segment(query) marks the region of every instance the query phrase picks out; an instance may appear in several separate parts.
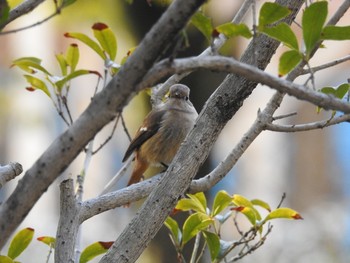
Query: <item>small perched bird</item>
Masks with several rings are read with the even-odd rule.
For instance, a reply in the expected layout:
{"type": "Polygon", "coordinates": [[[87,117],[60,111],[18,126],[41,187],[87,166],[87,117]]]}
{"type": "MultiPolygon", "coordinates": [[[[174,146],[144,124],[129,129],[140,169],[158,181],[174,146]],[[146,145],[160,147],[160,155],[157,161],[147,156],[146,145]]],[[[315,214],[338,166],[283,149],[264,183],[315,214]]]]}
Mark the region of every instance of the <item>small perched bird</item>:
{"type": "Polygon", "coordinates": [[[139,182],[143,176],[143,174],[149,166],[161,166],[168,167],[186,136],[193,127],[198,114],[189,99],[190,90],[187,86],[180,84],[176,84],[170,87],[169,97],[161,106],[153,109],[145,118],[142,124],[128,148],[123,159],[123,163],[128,159],[133,152],[135,152],[135,162],[131,177],[127,186],[139,182]]]}

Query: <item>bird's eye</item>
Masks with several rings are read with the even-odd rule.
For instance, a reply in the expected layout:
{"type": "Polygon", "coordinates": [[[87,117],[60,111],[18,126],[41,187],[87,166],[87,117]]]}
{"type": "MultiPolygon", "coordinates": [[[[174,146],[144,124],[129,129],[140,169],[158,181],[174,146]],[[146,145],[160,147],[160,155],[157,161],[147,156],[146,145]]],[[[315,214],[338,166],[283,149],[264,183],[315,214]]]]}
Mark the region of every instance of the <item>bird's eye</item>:
{"type": "Polygon", "coordinates": [[[185,100],[188,101],[189,99],[189,97],[187,96],[185,96],[185,100]]]}

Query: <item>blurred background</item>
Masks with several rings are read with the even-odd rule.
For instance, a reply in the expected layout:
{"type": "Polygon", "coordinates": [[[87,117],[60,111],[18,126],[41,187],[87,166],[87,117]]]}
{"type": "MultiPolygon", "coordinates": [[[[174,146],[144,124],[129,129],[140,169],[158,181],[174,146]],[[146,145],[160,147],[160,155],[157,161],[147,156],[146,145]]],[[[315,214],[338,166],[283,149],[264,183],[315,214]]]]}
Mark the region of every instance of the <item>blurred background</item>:
{"type": "MultiPolygon", "coordinates": [[[[229,174],[206,195],[210,201],[218,190],[224,189],[231,194],[237,193],[250,198],[261,198],[276,208],[284,192],[287,196],[283,205],[291,207],[302,214],[304,221],[273,221],[274,228],[263,247],[245,258],[240,262],[349,262],[350,240],[350,190],[350,124],[346,123],[320,130],[297,133],[264,132],[253,143],[229,174]]],[[[64,32],[82,32],[92,36],[91,27],[95,22],[103,22],[110,26],[117,36],[118,48],[116,63],[120,62],[130,48],[136,46],[166,8],[166,0],[153,1],[151,6],[144,0],[134,0],[131,5],[124,1],[103,0],[99,1],[85,0],[76,3],[63,10],[62,14],[38,26],[17,33],[0,36],[0,163],[20,162],[26,171],[58,135],[68,128],[59,117],[48,97],[41,91],[29,92],[24,88],[28,86],[19,68],[11,68],[12,61],[20,57],[29,56],[41,58],[42,64],[52,72],[60,73],[54,54],[65,52],[70,43],[78,43],[80,50],[80,61],[77,68],[103,71],[103,61],[93,52],[83,44],[63,36],[64,32]]],[[[202,177],[212,170],[233,148],[255,120],[258,109],[263,109],[274,91],[267,87],[259,86],[245,102],[242,108],[227,125],[215,145],[207,161],[196,177],[202,177]]],[[[121,167],[121,160],[128,145],[128,138],[119,124],[112,140],[92,159],[86,178],[84,200],[94,198],[100,194],[106,184],[121,167]]],[[[37,203],[19,228],[30,227],[35,229],[35,236],[55,236],[59,212],[59,182],[68,177],[76,178],[83,166],[84,158],[82,153],[55,182],[37,203]]],[[[82,248],[96,241],[110,241],[115,239],[135,214],[142,202],[141,201],[128,208],[118,208],[90,219],[82,225],[82,248]]],[[[210,95],[224,78],[224,74],[203,71],[194,73],[182,81],[191,87],[191,100],[199,112],[210,95]]],[[[73,118],[76,119],[89,103],[98,82],[94,76],[84,76],[72,82],[68,102],[73,118]]],[[[316,107],[287,96],[276,115],[297,112],[296,116],[280,121],[285,124],[303,123],[330,118],[331,112],[316,113],[316,107]]],[[[176,254],[164,227],[142,255],[138,262],[176,262],[176,254]]],[[[133,135],[150,107],[147,92],[142,92],[126,107],[124,115],[129,132],[133,135]]],[[[204,6],[204,11],[213,18],[214,26],[230,21],[243,1],[213,0],[204,6]]],[[[310,62],[313,67],[349,54],[349,41],[337,42],[329,40],[310,62]]],[[[316,74],[316,86],[320,88],[326,86],[338,86],[349,78],[350,66],[348,62],[316,74]]],[[[38,22],[54,12],[53,2],[45,1],[38,9],[8,25],[3,31],[19,28],[38,22]]],[[[190,46],[180,52],[179,56],[197,55],[209,45],[206,40],[196,29],[189,27],[188,34],[190,46]]],[[[24,263],[45,262],[48,247],[34,240],[29,249],[18,258],[24,263]]],[[[239,58],[249,42],[242,38],[236,38],[227,42],[220,52],[225,55],[239,58]]],[[[0,190],[0,202],[4,202],[16,186],[17,179],[10,182],[0,190]]],[[[231,240],[238,237],[233,224],[228,223],[223,231],[223,239],[231,240]]],[[[112,124],[105,127],[95,140],[95,149],[111,134],[112,124]]],[[[278,57],[285,48],[281,46],[268,68],[269,73],[277,74],[278,57]]],[[[329,17],[333,14],[342,1],[329,1],[329,17]]],[[[350,12],[346,12],[339,25],[350,25],[350,12]]],[[[125,187],[128,178],[123,178],[114,189],[125,187]]],[[[301,42],[301,32],[297,25],[292,25],[301,42]]],[[[252,17],[250,11],[245,18],[245,23],[251,24],[252,17]]],[[[297,83],[305,83],[305,78],[298,78],[297,83]]],[[[22,1],[10,1],[14,7],[22,1]]],[[[210,262],[208,256],[201,262],[210,262]]],[[[265,1],[256,1],[259,6],[265,1]]],[[[7,253],[7,247],[1,253],[7,253]]],[[[246,224],[243,218],[241,225],[246,224]]]]}

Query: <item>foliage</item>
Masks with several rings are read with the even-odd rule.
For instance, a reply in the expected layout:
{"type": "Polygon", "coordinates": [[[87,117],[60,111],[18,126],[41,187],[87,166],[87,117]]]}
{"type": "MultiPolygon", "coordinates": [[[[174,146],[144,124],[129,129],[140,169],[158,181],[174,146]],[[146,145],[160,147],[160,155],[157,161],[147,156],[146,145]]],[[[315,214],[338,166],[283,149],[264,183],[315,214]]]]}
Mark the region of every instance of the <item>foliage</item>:
{"type": "MultiPolygon", "coordinates": [[[[31,228],[24,228],[14,235],[10,244],[7,255],[0,255],[0,263],[16,263],[15,259],[21,255],[27,248],[30,244],[33,238],[35,230],[31,228]]],[[[88,246],[82,251],[79,262],[82,263],[86,263],[90,261],[97,256],[105,253],[109,249],[113,242],[106,242],[98,241],[88,246]]],[[[50,257],[52,249],[54,249],[56,240],[54,237],[46,236],[42,236],[37,238],[37,240],[50,247],[49,255],[50,257]]]]}
{"type": "MultiPolygon", "coordinates": [[[[269,224],[265,232],[264,227],[270,220],[277,219],[302,219],[299,213],[290,208],[281,207],[271,210],[270,205],[264,201],[259,199],[254,199],[250,200],[243,196],[238,194],[230,195],[224,191],[219,191],[216,195],[210,210],[208,207],[205,195],[201,192],[194,194],[187,194],[188,198],[181,199],[176,206],[175,211],[185,211],[190,213],[184,223],[182,229],[172,217],[168,217],[164,225],[169,229],[171,240],[180,258],[183,258],[182,252],[185,245],[195,237],[203,236],[205,241],[202,251],[207,247],[210,253],[212,262],[219,262],[225,259],[232,250],[236,249],[240,251],[237,255],[248,254],[263,244],[272,227],[269,224]],[[221,234],[220,230],[225,222],[233,221],[241,237],[240,241],[225,241],[220,238],[221,234]],[[247,231],[243,232],[238,228],[238,224],[236,220],[237,213],[243,214],[251,224],[251,228],[247,231]],[[259,206],[267,214],[263,216],[258,210],[259,206]],[[254,245],[249,244],[255,241],[254,245]]],[[[192,258],[191,263],[198,259],[192,258]]],[[[192,255],[192,257],[197,257],[197,255],[192,255]]]]}

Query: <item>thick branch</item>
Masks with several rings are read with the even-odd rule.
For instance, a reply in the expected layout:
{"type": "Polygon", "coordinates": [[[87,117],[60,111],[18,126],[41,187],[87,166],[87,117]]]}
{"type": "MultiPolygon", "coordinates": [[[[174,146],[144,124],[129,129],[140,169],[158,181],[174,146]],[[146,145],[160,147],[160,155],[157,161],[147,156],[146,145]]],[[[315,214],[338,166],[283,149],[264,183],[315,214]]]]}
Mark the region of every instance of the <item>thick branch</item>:
{"type": "Polygon", "coordinates": [[[170,74],[196,70],[203,68],[222,72],[235,73],[240,75],[252,81],[264,84],[282,93],[286,93],[299,99],[308,101],[325,109],[337,110],[346,113],[350,113],[350,104],[346,102],[328,95],[315,91],[306,87],[275,76],[255,67],[238,61],[232,58],[217,56],[213,56],[211,57],[202,57],[204,58],[197,57],[181,59],[177,59],[170,63],[168,61],[164,61],[157,64],[152,69],[147,75],[144,82],[152,81],[152,76],[156,76],[156,79],[170,74]]]}
{"type": "MultiPolygon", "coordinates": [[[[229,75],[225,80],[210,98],[205,107],[200,114],[194,129],[190,133],[184,142],[157,188],[153,190],[139,212],[118,238],[114,244],[100,262],[106,263],[109,262],[134,262],[157,232],[159,230],[167,216],[176,204],[178,199],[188,188],[192,179],[198,170],[200,166],[206,159],[209,151],[216,140],[219,134],[227,122],[237,111],[245,100],[256,86],[256,83],[249,81],[242,77],[237,75],[229,75]]],[[[256,52],[257,63],[259,68],[265,68],[277,48],[279,43],[264,36],[258,36],[256,42],[257,49],[254,50],[251,43],[241,60],[246,63],[252,63],[252,54],[256,52]]],[[[277,2],[287,6],[293,11],[287,22],[290,23],[303,3],[302,0],[287,1],[281,0],[277,2]]]]}
{"type": "Polygon", "coordinates": [[[5,183],[13,179],[17,176],[21,174],[23,170],[22,165],[18,163],[11,163],[9,164],[4,166],[0,166],[0,190],[4,184],[5,186],[5,183]]]}
{"type": "Polygon", "coordinates": [[[47,189],[50,185],[69,165],[92,138],[107,124],[114,119],[117,114],[143,86],[138,85],[148,70],[156,60],[159,54],[186,24],[189,18],[202,3],[205,0],[177,0],[171,5],[142,41],[138,47],[123,66],[118,73],[108,84],[105,89],[95,96],[88,107],[71,127],[57,138],[27,172],[17,186],[13,193],[5,203],[0,207],[0,249],[4,245],[10,235],[25,217],[40,197],[47,189]],[[33,185],[35,185],[35,191],[33,191],[33,185]]]}
{"type": "Polygon", "coordinates": [[[76,239],[79,228],[79,219],[77,215],[79,214],[80,206],[75,197],[74,188],[74,184],[72,179],[64,180],[60,185],[61,194],[60,201],[60,217],[57,230],[55,252],[55,262],[58,263],[74,262],[74,252],[76,239]]]}

